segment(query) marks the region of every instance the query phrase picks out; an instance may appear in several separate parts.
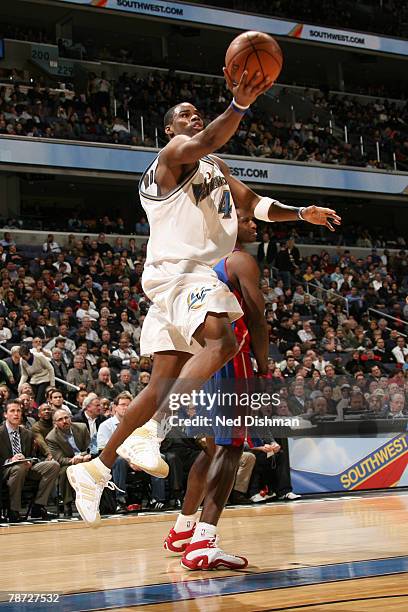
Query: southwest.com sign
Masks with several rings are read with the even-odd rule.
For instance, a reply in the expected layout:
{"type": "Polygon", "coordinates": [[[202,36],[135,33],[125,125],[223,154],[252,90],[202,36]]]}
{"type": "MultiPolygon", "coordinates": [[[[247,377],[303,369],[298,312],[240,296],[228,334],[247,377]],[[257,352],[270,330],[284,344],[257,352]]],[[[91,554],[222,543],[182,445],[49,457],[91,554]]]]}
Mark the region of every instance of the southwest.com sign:
{"type": "Polygon", "coordinates": [[[397,39],[382,37],[370,34],[321,27],[257,15],[252,15],[215,8],[184,3],[159,0],[152,2],[146,2],[139,0],[57,0],[60,2],[90,6],[100,9],[118,10],[143,15],[173,19],[194,23],[212,25],[241,30],[257,30],[280,36],[286,36],[320,43],[338,45],[383,53],[389,53],[408,56],[408,41],[397,39]]]}

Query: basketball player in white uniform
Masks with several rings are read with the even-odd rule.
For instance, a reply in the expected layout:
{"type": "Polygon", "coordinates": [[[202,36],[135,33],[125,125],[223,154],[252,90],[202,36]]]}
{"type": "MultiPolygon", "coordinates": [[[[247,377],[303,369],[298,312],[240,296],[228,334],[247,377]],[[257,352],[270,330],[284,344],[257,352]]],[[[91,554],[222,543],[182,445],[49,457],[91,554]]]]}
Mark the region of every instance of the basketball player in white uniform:
{"type": "MultiPolygon", "coordinates": [[[[147,215],[151,230],[143,279],[144,290],[153,303],[144,322],[141,339],[141,354],[154,353],[154,365],[150,383],[131,403],[126,414],[99,457],[91,462],[68,467],[67,476],[76,493],[76,506],[83,519],[93,526],[99,521],[99,503],[104,487],[113,487],[110,469],[118,453],[134,465],[155,476],[167,477],[168,467],[160,455],[160,444],[165,434],[160,425],[161,417],[168,412],[169,393],[189,393],[198,388],[235,355],[238,346],[230,323],[243,315],[237,299],[218,278],[211,266],[232,252],[237,236],[237,220],[234,203],[243,211],[264,221],[288,221],[301,220],[334,229],[332,223],[340,225],[341,219],[334,210],[314,206],[298,208],[286,206],[272,199],[259,196],[231,175],[225,162],[211,155],[233,136],[250,105],[271,86],[270,80],[257,73],[250,79],[245,71],[237,86],[224,70],[227,83],[234,96],[226,111],[204,128],[203,121],[197,109],[190,103],[180,103],[165,114],[165,130],[169,140],[142,178],[140,188],[141,201],[147,215]]],[[[195,532],[213,560],[229,557],[239,562],[239,557],[225,554],[215,543],[215,528],[202,517],[195,532]]]]}

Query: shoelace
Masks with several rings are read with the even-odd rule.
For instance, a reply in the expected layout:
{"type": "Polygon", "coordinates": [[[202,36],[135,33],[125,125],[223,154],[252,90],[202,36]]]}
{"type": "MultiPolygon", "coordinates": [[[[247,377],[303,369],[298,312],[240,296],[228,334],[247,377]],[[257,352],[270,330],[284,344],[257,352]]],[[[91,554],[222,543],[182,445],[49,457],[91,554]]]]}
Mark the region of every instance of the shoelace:
{"type": "Polygon", "coordinates": [[[126,493],[127,492],[121,489],[111,480],[109,480],[105,485],[105,487],[113,491],[118,491],[122,493],[126,493]]]}
{"type": "Polygon", "coordinates": [[[121,489],[111,480],[109,475],[109,477],[108,481],[106,478],[102,477],[101,478],[97,484],[104,489],[105,487],[113,491],[117,490],[118,491],[122,493],[126,493],[127,492],[121,489]]]}

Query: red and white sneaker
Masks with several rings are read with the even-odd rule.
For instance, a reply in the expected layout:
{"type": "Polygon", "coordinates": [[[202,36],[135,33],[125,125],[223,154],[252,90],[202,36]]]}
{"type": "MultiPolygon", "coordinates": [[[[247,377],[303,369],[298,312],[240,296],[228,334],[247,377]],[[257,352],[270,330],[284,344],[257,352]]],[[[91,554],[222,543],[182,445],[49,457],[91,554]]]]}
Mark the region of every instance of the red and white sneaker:
{"type": "Polygon", "coordinates": [[[182,532],[177,532],[172,528],[164,542],[164,547],[165,549],[175,553],[183,553],[187,547],[194,533],[195,529],[195,524],[192,529],[182,532]]]}
{"type": "Polygon", "coordinates": [[[182,567],[189,570],[204,570],[227,569],[237,570],[245,568],[248,564],[248,560],[244,557],[228,554],[218,547],[217,542],[217,536],[211,538],[194,542],[188,545],[181,560],[182,567]]]}

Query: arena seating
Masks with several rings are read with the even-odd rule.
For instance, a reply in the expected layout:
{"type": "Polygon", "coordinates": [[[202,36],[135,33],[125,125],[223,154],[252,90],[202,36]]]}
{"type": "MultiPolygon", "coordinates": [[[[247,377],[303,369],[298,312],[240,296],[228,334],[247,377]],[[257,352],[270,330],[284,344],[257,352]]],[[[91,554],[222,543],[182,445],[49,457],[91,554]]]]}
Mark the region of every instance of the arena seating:
{"type": "MultiPolygon", "coordinates": [[[[288,224],[286,234],[283,228],[279,240],[281,248],[269,262],[264,261],[262,247],[257,251],[271,344],[268,379],[273,389],[281,394],[286,414],[300,417],[312,426],[377,420],[387,423],[407,419],[408,367],[407,329],[408,259],[405,251],[368,251],[367,256],[359,258],[340,248],[332,255],[318,249],[313,255],[295,255],[295,266],[287,256],[287,248],[298,248],[287,242],[294,224],[288,224]]],[[[140,356],[139,337],[144,318],[150,303],[141,288],[140,281],[144,260],[144,251],[125,240],[110,244],[109,235],[101,234],[97,240],[71,239],[65,248],[50,238],[41,256],[36,257],[23,246],[15,247],[13,234],[6,233],[0,244],[0,339],[1,361],[0,412],[9,397],[21,395],[18,385],[18,374],[11,380],[3,364],[12,365],[7,353],[12,347],[28,344],[51,359],[56,372],[61,371],[51,351],[58,336],[69,339],[69,348],[62,342],[65,371],[75,370],[74,359],[79,355],[85,359],[83,368],[88,373],[81,397],[60,382],[58,386],[72,412],[78,412],[85,396],[96,390],[101,393],[101,369],[109,367],[109,380],[116,385],[122,369],[130,369],[134,395],[143,388],[152,366],[150,356],[140,356]],[[92,316],[87,324],[82,318],[84,307],[92,316]],[[123,339],[127,347],[123,353],[123,339]]],[[[25,424],[30,428],[38,417],[37,406],[29,385],[23,389],[30,399],[25,402],[25,424]]],[[[180,503],[180,490],[175,501],[171,501],[171,487],[163,490],[163,500],[150,502],[151,508],[166,507],[171,503],[180,503]]],[[[106,416],[110,415],[110,404],[108,400],[103,407],[106,416]]],[[[365,246],[369,245],[371,237],[367,232],[365,246]]]]}

